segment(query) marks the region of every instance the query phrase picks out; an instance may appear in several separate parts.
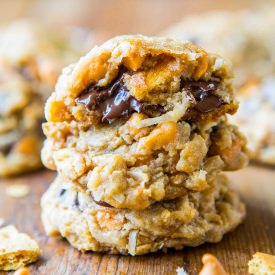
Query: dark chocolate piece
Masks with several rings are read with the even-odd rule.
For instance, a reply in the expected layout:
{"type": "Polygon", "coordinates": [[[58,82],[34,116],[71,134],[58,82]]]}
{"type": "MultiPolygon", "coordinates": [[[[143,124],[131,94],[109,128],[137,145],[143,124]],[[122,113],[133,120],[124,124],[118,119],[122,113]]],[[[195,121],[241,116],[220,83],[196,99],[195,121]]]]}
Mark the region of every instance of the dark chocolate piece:
{"type": "MultiPolygon", "coordinates": [[[[142,112],[151,117],[158,116],[166,112],[162,105],[153,105],[138,101],[137,99],[130,95],[129,91],[123,82],[124,74],[124,70],[119,74],[114,83],[105,87],[100,87],[96,85],[92,85],[83,91],[76,100],[77,103],[84,104],[88,110],[98,110],[102,115],[101,121],[109,123],[113,122],[115,119],[123,117],[129,117],[134,112],[142,112]]],[[[224,103],[223,99],[220,96],[213,93],[215,91],[219,88],[220,84],[219,79],[208,81],[183,81],[181,86],[183,91],[184,89],[190,97],[193,103],[190,109],[194,109],[202,113],[210,112],[214,110],[224,103]]]]}
{"type": "Polygon", "coordinates": [[[112,208],[114,207],[109,204],[103,201],[99,201],[95,200],[95,199],[93,195],[91,191],[91,197],[94,202],[100,206],[112,208]]]}
{"type": "Polygon", "coordinates": [[[99,87],[95,85],[92,85],[81,93],[80,95],[76,100],[76,102],[84,104],[89,110],[99,110],[102,114],[102,122],[106,122],[111,123],[115,119],[123,117],[128,117],[134,112],[143,112],[149,115],[156,114],[161,114],[165,112],[164,107],[160,105],[152,105],[140,102],[132,96],[130,94],[128,90],[125,86],[123,82],[123,73],[111,86],[105,87],[99,87]]]}
{"type": "Polygon", "coordinates": [[[187,82],[183,82],[182,87],[182,89],[187,91],[188,92],[195,98],[194,107],[198,112],[205,113],[210,112],[214,110],[224,103],[223,99],[218,95],[212,93],[215,91],[219,88],[220,84],[220,82],[216,81],[191,81],[187,82]]]}
{"type": "Polygon", "coordinates": [[[90,86],[88,89],[84,90],[81,94],[76,100],[78,102],[86,105],[89,110],[93,110],[98,109],[103,115],[102,122],[110,122],[117,118],[124,117],[128,117],[131,113],[136,112],[141,112],[143,104],[138,101],[132,96],[130,94],[128,90],[123,83],[123,74],[110,86],[106,87],[99,87],[95,85],[90,86]]]}

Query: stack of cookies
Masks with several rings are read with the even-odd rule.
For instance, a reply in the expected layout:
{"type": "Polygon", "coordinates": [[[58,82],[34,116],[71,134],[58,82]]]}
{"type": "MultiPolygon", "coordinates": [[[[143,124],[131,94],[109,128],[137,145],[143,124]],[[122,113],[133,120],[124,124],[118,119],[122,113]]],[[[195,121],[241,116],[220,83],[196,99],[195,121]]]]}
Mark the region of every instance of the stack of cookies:
{"type": "Polygon", "coordinates": [[[196,246],[206,242],[219,242],[224,234],[234,229],[245,217],[245,208],[235,193],[229,189],[226,178],[220,172],[241,169],[247,162],[245,139],[235,126],[228,124],[226,115],[235,113],[238,107],[231,82],[231,70],[227,61],[190,43],[182,43],[171,39],[146,37],[139,35],[117,37],[93,49],[76,63],[64,69],[52,94],[46,104],[45,113],[47,121],[42,127],[47,138],[42,151],[42,161],[49,168],[57,171],[58,175],[42,199],[42,218],[47,234],[55,236],[62,235],[75,247],[83,251],[88,250],[135,255],[173,248],[180,249],[186,246],[196,246]]]}

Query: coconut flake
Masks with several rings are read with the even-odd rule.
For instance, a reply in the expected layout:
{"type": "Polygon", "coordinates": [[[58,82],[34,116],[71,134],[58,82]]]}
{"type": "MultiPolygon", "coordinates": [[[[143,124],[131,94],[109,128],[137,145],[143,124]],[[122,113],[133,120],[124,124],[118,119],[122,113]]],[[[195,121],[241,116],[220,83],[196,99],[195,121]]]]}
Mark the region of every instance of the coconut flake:
{"type": "Polygon", "coordinates": [[[132,230],[129,234],[129,252],[131,255],[135,255],[136,248],[137,238],[138,230],[132,230]]]}
{"type": "Polygon", "coordinates": [[[172,121],[176,122],[182,118],[185,114],[191,103],[191,102],[188,97],[184,97],[181,103],[176,103],[173,110],[166,113],[165,114],[158,117],[151,118],[145,119],[139,122],[136,127],[139,128],[150,126],[155,124],[159,124],[161,122],[168,121],[172,121]]]}

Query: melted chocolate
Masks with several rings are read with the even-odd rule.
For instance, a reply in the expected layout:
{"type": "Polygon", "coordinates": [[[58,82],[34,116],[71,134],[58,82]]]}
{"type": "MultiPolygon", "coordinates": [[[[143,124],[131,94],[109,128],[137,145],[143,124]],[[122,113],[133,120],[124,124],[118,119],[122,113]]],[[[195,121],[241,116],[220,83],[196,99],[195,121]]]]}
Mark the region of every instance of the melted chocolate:
{"type": "Polygon", "coordinates": [[[91,197],[92,199],[97,205],[105,207],[113,208],[114,207],[109,204],[103,201],[99,201],[95,200],[95,199],[92,193],[91,192],[91,197]]]}
{"type": "Polygon", "coordinates": [[[123,83],[123,75],[121,75],[112,85],[104,88],[93,85],[81,93],[81,95],[77,98],[77,102],[87,105],[86,106],[89,110],[93,110],[98,109],[103,115],[102,122],[112,122],[114,119],[122,117],[127,117],[133,112],[141,112],[144,104],[138,101],[132,96],[130,94],[128,90],[123,83]]]}
{"type": "MultiPolygon", "coordinates": [[[[134,112],[142,112],[151,117],[158,116],[166,112],[162,105],[152,105],[137,101],[137,99],[130,95],[129,91],[123,81],[125,71],[123,69],[116,79],[113,84],[105,87],[100,87],[96,85],[92,85],[85,89],[76,100],[77,103],[84,104],[88,110],[96,110],[103,114],[101,121],[109,123],[113,122],[115,119],[123,117],[129,117],[134,112]]],[[[219,88],[220,84],[219,79],[212,81],[186,81],[182,83],[182,90],[188,93],[193,103],[191,108],[203,113],[210,112],[217,108],[224,102],[221,97],[213,93],[215,91],[219,88]]]]}
{"type": "Polygon", "coordinates": [[[224,103],[223,99],[218,95],[212,93],[215,91],[219,88],[220,84],[220,82],[216,81],[190,81],[188,82],[184,82],[182,85],[183,90],[185,90],[190,93],[193,97],[195,101],[194,104],[194,108],[198,111],[202,113],[205,113],[210,112],[214,110],[224,103]]]}

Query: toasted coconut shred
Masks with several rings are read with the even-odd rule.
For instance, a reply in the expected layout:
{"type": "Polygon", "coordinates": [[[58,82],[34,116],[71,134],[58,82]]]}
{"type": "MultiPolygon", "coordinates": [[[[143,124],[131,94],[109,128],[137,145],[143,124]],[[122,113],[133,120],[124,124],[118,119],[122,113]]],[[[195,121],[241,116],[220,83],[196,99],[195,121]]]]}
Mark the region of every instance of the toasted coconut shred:
{"type": "Polygon", "coordinates": [[[136,248],[137,238],[138,230],[132,230],[129,234],[129,252],[131,255],[135,255],[136,248]]]}
{"type": "Polygon", "coordinates": [[[166,113],[160,116],[151,118],[145,119],[139,122],[136,127],[139,128],[150,126],[161,123],[162,122],[172,121],[176,122],[180,120],[185,114],[187,110],[190,106],[191,102],[187,97],[184,97],[181,103],[176,103],[173,110],[166,113]]]}

